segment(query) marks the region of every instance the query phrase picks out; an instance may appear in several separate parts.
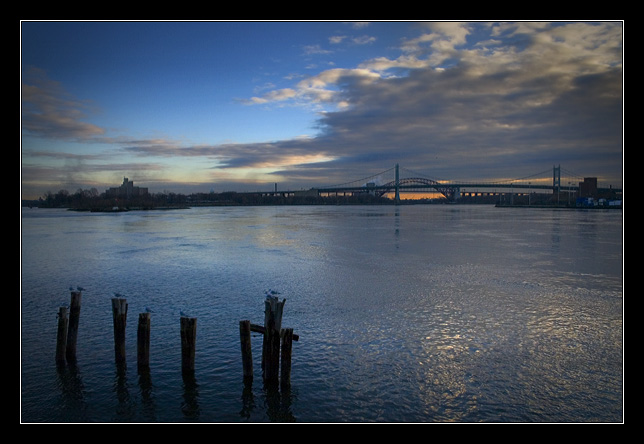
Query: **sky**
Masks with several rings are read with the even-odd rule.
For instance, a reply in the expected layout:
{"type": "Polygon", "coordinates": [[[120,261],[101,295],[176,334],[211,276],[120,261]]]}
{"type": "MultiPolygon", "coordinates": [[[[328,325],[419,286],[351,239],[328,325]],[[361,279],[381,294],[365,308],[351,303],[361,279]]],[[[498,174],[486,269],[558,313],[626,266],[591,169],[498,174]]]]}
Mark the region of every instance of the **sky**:
{"type": "Polygon", "coordinates": [[[296,190],[345,183],[392,168],[396,164],[437,180],[490,181],[523,177],[558,166],[584,177],[597,177],[600,186],[623,187],[623,22],[555,22],[269,21],[21,21],[21,198],[36,198],[65,189],[71,192],[94,188],[101,192],[128,179],[154,193],[177,193],[272,190],[276,182],[281,190],[296,190]]]}

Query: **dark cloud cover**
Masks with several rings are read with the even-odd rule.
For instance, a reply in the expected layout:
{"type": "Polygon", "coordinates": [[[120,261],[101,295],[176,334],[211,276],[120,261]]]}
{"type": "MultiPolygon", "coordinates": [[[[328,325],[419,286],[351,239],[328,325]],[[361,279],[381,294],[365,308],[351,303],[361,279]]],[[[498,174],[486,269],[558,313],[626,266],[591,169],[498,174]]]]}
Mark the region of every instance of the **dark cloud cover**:
{"type": "MultiPolygon", "coordinates": [[[[487,179],[520,177],[560,164],[622,187],[623,167],[623,106],[622,23],[607,23],[427,24],[427,33],[403,43],[399,58],[366,60],[355,69],[329,69],[282,90],[272,90],[261,98],[248,99],[247,103],[316,103],[325,106],[317,121],[318,134],[310,138],[247,144],[192,145],[164,139],[154,140],[106,137],[105,129],[81,121],[85,104],[65,96],[59,85],[41,76],[24,80],[22,134],[68,140],[90,139],[114,145],[115,150],[145,158],[203,158],[203,165],[213,171],[213,180],[227,171],[270,166],[275,177],[302,188],[346,181],[382,171],[396,163],[446,179],[487,179]]],[[[22,181],[36,175],[36,167],[22,181]]]]}

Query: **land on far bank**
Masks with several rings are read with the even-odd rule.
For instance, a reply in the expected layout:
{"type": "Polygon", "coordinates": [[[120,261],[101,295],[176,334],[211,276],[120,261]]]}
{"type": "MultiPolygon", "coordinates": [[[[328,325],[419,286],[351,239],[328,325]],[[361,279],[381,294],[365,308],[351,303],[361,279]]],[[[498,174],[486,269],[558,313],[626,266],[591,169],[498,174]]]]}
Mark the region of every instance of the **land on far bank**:
{"type": "MultiPolygon", "coordinates": [[[[31,200],[22,200],[22,207],[39,208],[63,208],[75,211],[98,212],[114,212],[160,210],[171,210],[210,206],[259,206],[292,205],[395,205],[396,201],[388,196],[379,196],[375,194],[365,193],[344,196],[340,195],[321,196],[314,193],[286,193],[282,194],[225,192],[219,193],[198,193],[187,195],[171,193],[149,194],[127,198],[116,198],[103,194],[81,190],[73,194],[61,189],[57,194],[48,193],[42,198],[31,200]]],[[[542,194],[515,195],[510,198],[506,195],[477,195],[461,196],[457,201],[450,201],[443,197],[437,198],[427,198],[401,199],[397,204],[404,205],[429,204],[448,204],[452,205],[471,204],[495,205],[501,208],[567,208],[622,209],[621,201],[612,201],[604,199],[592,200],[555,200],[552,195],[542,194]]]]}

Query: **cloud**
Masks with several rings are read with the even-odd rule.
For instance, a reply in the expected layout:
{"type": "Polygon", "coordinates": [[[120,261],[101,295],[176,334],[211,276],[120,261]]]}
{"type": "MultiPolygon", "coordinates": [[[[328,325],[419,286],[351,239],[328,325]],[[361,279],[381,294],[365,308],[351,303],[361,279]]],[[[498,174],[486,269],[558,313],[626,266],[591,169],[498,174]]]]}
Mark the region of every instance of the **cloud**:
{"type": "Polygon", "coordinates": [[[285,102],[291,100],[302,106],[321,105],[331,104],[340,107],[344,107],[348,105],[343,98],[342,90],[350,83],[370,82],[379,79],[380,75],[372,70],[363,68],[349,69],[334,68],[306,78],[298,82],[295,88],[288,88],[273,90],[259,97],[255,96],[239,102],[249,105],[266,104],[285,102]]]}
{"type": "Polygon", "coordinates": [[[294,89],[288,88],[278,90],[270,91],[270,92],[261,97],[253,97],[247,100],[240,100],[241,103],[250,104],[261,104],[277,102],[288,100],[293,98],[297,96],[297,93],[294,89]]]}
{"type": "Polygon", "coordinates": [[[306,97],[310,103],[335,103],[345,107],[345,101],[343,92],[351,88],[352,84],[368,83],[379,79],[380,75],[369,70],[357,68],[358,69],[348,69],[336,68],[321,72],[320,74],[310,77],[299,82],[296,89],[298,97],[306,97]]]}
{"type": "Polygon", "coordinates": [[[89,109],[87,104],[71,97],[64,91],[60,84],[47,78],[44,72],[35,68],[29,68],[25,74],[22,90],[22,127],[24,133],[43,138],[66,140],[87,140],[104,134],[105,130],[93,124],[82,121],[89,109]]]}
{"type": "MultiPolygon", "coordinates": [[[[111,142],[118,152],[149,159],[151,170],[163,171],[162,161],[193,159],[204,169],[208,169],[214,182],[217,178],[240,179],[243,170],[248,176],[296,181],[302,187],[340,183],[386,169],[396,163],[446,179],[520,177],[561,163],[589,175],[603,175],[616,186],[621,186],[623,154],[623,115],[622,28],[620,23],[462,23],[423,23],[417,36],[401,41],[398,56],[371,58],[352,68],[335,68],[293,80],[293,84],[242,101],[248,105],[291,105],[319,111],[316,137],[267,143],[195,145],[166,139],[108,138],[105,130],[85,121],[90,107],[66,94],[59,84],[50,81],[40,72],[32,71],[23,86],[23,131],[31,135],[62,140],[111,142]]],[[[337,36],[336,45],[350,38],[337,36]]]]}
{"type": "Polygon", "coordinates": [[[370,22],[351,22],[351,26],[356,29],[361,29],[369,26],[370,24],[370,22]]]}
{"type": "Polygon", "coordinates": [[[373,43],[377,40],[375,36],[364,35],[355,37],[351,37],[343,35],[339,36],[333,36],[329,37],[329,42],[335,45],[340,44],[345,41],[348,41],[356,45],[364,45],[368,44],[373,43]]]}
{"type": "Polygon", "coordinates": [[[424,25],[430,32],[412,39],[407,39],[403,44],[401,48],[405,53],[412,53],[421,54],[430,51],[435,54],[440,54],[443,58],[454,53],[457,47],[466,44],[466,38],[470,33],[471,24],[455,22],[429,22],[424,25]]]}
{"type": "Polygon", "coordinates": [[[488,24],[443,23],[430,23],[427,33],[402,42],[400,57],[393,59],[381,58],[365,61],[359,68],[328,70],[300,81],[294,89],[298,98],[314,103],[336,104],[337,108],[322,114],[319,121],[321,132],[308,146],[336,160],[332,166],[361,162],[365,169],[376,168],[376,163],[390,159],[393,151],[399,160],[453,175],[472,165],[476,169],[463,174],[482,174],[503,168],[530,172],[536,161],[549,166],[563,158],[582,169],[603,157],[604,166],[612,170],[613,178],[620,179],[622,151],[621,138],[622,117],[621,25],[617,23],[588,23],[554,24],[544,23],[488,24]],[[486,32],[491,36],[478,45],[466,44],[473,32],[486,32]]]}
{"type": "Polygon", "coordinates": [[[328,54],[332,53],[332,51],[324,49],[318,45],[310,45],[303,47],[303,50],[306,55],[313,55],[328,54]]]}
{"type": "Polygon", "coordinates": [[[364,45],[373,43],[377,40],[376,37],[367,35],[362,35],[364,36],[360,36],[352,38],[351,42],[357,45],[364,45]]]}

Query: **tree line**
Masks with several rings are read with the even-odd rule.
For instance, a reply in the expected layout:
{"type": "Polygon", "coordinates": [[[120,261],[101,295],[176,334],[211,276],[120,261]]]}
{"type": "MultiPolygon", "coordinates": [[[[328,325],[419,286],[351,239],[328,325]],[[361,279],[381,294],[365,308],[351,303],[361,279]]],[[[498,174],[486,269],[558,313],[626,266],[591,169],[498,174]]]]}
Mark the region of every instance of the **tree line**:
{"type": "Polygon", "coordinates": [[[129,198],[109,196],[107,193],[99,193],[95,187],[90,189],[78,189],[75,193],[70,193],[67,189],[62,189],[55,193],[50,191],[46,192],[43,196],[35,200],[23,200],[21,205],[26,206],[44,208],[61,208],[95,210],[105,209],[117,207],[155,207],[185,200],[172,193],[147,194],[143,196],[137,196],[129,198]]]}
{"type": "Polygon", "coordinates": [[[75,210],[94,211],[106,211],[118,209],[132,209],[177,208],[200,206],[297,205],[360,204],[392,204],[394,200],[384,197],[375,196],[367,193],[350,196],[344,196],[288,195],[271,195],[263,193],[248,193],[226,192],[195,193],[187,195],[170,192],[156,193],[149,193],[143,196],[135,196],[128,198],[111,196],[106,193],[100,193],[94,188],[89,189],[79,189],[73,193],[63,189],[56,193],[49,191],[37,200],[23,200],[21,205],[30,207],[49,208],[66,208],[75,210]]]}

